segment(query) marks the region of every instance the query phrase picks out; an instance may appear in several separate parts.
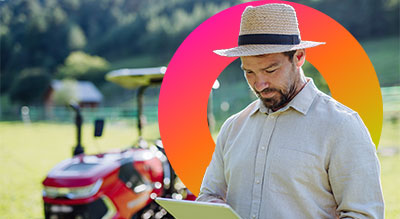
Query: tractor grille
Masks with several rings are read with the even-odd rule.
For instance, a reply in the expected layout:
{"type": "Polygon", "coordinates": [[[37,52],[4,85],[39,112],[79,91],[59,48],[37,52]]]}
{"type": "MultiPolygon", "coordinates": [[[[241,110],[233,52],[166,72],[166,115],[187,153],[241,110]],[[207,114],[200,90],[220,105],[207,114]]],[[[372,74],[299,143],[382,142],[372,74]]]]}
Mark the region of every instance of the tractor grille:
{"type": "Polygon", "coordinates": [[[45,218],[48,219],[96,219],[107,218],[108,215],[113,216],[115,212],[114,206],[109,206],[110,202],[107,197],[103,197],[93,202],[87,204],[79,205],[58,205],[54,204],[44,203],[45,218]]]}

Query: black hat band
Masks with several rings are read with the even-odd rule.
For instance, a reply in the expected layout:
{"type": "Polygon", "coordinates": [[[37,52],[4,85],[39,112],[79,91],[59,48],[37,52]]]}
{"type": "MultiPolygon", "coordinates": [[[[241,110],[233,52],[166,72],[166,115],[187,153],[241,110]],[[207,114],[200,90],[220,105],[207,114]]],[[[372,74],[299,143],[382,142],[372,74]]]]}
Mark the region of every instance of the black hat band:
{"type": "Polygon", "coordinates": [[[247,34],[245,35],[241,35],[239,36],[238,45],[259,44],[268,44],[287,45],[295,45],[300,44],[300,39],[298,35],[293,35],[273,34],[247,34]]]}

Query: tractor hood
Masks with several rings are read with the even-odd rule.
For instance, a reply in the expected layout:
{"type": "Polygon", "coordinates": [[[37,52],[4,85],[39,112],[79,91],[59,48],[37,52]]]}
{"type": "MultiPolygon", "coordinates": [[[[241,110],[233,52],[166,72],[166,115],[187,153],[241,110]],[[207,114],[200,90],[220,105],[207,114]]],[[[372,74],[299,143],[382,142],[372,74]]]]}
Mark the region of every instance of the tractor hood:
{"type": "Polygon", "coordinates": [[[109,153],[94,155],[79,155],[63,161],[54,167],[49,173],[43,183],[44,186],[57,187],[79,187],[91,185],[95,183],[100,179],[102,179],[114,172],[119,170],[120,166],[128,160],[131,162],[134,160],[139,161],[145,159],[153,158],[155,156],[151,151],[143,149],[132,149],[118,153],[109,153]]]}
{"type": "Polygon", "coordinates": [[[119,161],[118,153],[114,154],[108,154],[103,156],[99,155],[79,155],[69,159],[63,161],[54,167],[49,173],[47,177],[43,183],[45,186],[60,187],[80,187],[89,185],[95,183],[99,179],[103,178],[107,175],[118,169],[120,165],[119,161]]]}

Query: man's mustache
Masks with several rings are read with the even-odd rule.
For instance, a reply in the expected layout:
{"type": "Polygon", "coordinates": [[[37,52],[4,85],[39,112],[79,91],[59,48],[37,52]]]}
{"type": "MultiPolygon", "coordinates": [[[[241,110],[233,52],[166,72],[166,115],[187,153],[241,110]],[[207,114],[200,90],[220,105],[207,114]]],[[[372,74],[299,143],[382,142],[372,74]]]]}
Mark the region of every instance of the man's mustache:
{"type": "Polygon", "coordinates": [[[266,93],[273,92],[274,91],[279,92],[279,90],[275,88],[266,88],[261,91],[256,91],[257,94],[266,93]]]}

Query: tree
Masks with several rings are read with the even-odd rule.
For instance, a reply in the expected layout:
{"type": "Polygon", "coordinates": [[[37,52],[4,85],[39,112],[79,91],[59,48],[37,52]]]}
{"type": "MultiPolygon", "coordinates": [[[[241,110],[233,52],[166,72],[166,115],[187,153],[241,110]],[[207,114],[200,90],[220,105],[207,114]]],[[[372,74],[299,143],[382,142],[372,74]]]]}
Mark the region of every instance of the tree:
{"type": "Polygon", "coordinates": [[[58,69],[57,77],[62,78],[69,78],[81,80],[87,80],[91,81],[95,83],[100,83],[104,81],[104,74],[108,71],[109,67],[109,63],[104,58],[97,56],[92,56],[81,51],[73,52],[65,59],[64,65],[60,66],[58,69]]]}
{"type": "Polygon", "coordinates": [[[87,42],[86,43],[86,38],[81,28],[77,25],[72,25],[69,32],[68,41],[68,45],[70,49],[74,50],[83,49],[85,46],[87,42]]]}
{"type": "Polygon", "coordinates": [[[17,103],[29,105],[30,104],[35,104],[39,103],[43,99],[45,92],[49,87],[51,79],[51,77],[45,69],[41,68],[28,68],[24,69],[14,82],[10,90],[10,98],[12,102],[17,103]]]}

